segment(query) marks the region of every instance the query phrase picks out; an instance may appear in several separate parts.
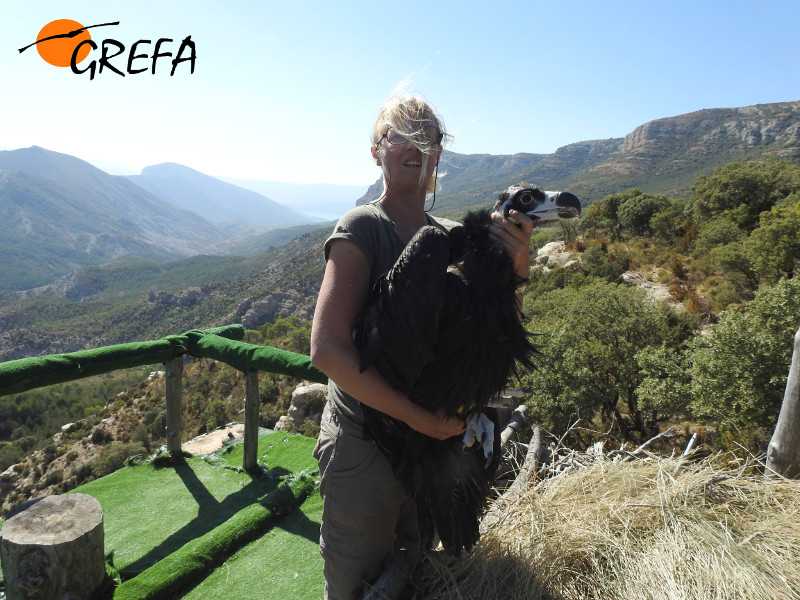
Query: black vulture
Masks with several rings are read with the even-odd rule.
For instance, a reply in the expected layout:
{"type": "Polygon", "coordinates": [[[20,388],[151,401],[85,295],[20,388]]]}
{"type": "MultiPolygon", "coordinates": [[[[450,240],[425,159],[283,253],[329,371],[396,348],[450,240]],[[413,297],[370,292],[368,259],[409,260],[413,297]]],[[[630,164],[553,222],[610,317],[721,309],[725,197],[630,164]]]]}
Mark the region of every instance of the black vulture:
{"type": "MultiPolygon", "coordinates": [[[[461,225],[446,233],[433,226],[422,227],[410,241],[392,268],[376,282],[353,335],[361,356],[362,370],[373,364],[388,382],[428,409],[485,424],[488,400],[500,394],[519,364],[531,368],[535,348],[518,314],[516,295],[519,282],[505,248],[488,233],[492,210],[501,210],[506,217],[512,207],[540,221],[579,216],[580,200],[568,192],[547,192],[524,182],[501,193],[493,209],[487,208],[467,213],[461,225]]],[[[418,433],[403,423],[362,404],[366,432],[387,456],[399,478],[416,500],[422,548],[429,548],[437,534],[446,552],[456,556],[471,549],[478,540],[480,520],[498,460],[499,433],[467,448],[461,435],[442,441],[418,433]]]]}

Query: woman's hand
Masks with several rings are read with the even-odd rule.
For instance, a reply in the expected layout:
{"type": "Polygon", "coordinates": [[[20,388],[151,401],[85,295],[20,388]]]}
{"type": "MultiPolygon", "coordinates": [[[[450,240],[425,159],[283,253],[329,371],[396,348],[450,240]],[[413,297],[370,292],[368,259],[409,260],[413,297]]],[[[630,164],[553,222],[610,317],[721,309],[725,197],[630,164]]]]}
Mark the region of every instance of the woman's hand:
{"type": "Polygon", "coordinates": [[[461,435],[466,431],[466,421],[457,417],[447,417],[442,409],[434,413],[418,405],[411,403],[415,408],[413,417],[409,418],[406,422],[412,429],[430,437],[440,440],[444,440],[454,436],[461,435]]]}
{"type": "Polygon", "coordinates": [[[490,234],[503,243],[513,263],[515,273],[522,281],[529,277],[530,261],[530,240],[534,224],[533,220],[522,212],[512,209],[509,212],[509,218],[504,217],[501,213],[494,211],[491,216],[493,222],[489,230],[490,234]]]}

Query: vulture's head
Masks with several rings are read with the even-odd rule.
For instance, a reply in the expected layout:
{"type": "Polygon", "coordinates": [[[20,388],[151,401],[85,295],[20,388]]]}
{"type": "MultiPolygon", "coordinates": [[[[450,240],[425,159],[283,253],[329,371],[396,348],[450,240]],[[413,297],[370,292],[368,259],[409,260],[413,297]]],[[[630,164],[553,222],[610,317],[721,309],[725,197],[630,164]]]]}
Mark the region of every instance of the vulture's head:
{"type": "Polygon", "coordinates": [[[581,205],[579,200],[574,194],[564,191],[543,191],[539,187],[525,183],[520,183],[509,187],[506,191],[502,192],[499,197],[494,209],[501,212],[506,218],[510,209],[515,209],[526,214],[535,221],[539,222],[552,220],[577,218],[581,211],[581,205]]]}

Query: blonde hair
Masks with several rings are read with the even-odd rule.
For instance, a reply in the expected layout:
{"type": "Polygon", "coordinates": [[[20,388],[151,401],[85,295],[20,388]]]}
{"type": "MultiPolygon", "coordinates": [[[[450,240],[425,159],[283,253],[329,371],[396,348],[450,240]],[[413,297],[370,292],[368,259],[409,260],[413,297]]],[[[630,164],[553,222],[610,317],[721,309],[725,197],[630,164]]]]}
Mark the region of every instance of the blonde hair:
{"type": "MultiPolygon", "coordinates": [[[[425,155],[429,155],[439,150],[439,146],[452,141],[452,136],[447,133],[442,118],[430,104],[420,96],[412,94],[397,94],[389,98],[380,109],[373,128],[371,138],[372,147],[378,152],[382,137],[390,127],[396,131],[415,146],[425,155]],[[425,135],[426,127],[434,126],[441,132],[442,138],[440,142],[432,141],[425,135]]],[[[420,176],[421,184],[427,181],[426,192],[431,193],[435,192],[437,178],[429,176],[427,172],[427,161],[423,161],[420,176]]],[[[438,173],[438,177],[442,177],[445,173],[438,173]]]]}

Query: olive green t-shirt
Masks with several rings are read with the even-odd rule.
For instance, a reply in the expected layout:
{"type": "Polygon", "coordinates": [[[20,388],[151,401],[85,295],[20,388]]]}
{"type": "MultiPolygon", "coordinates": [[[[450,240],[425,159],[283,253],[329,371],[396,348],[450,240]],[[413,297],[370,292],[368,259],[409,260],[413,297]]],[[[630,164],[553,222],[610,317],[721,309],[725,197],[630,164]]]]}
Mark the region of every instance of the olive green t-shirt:
{"type": "MultiPolygon", "coordinates": [[[[370,269],[370,289],[374,286],[375,282],[394,265],[405,247],[390,218],[378,203],[374,202],[351,209],[340,218],[333,232],[324,244],[324,254],[327,261],[331,245],[336,239],[346,239],[356,244],[368,261],[370,269]]],[[[329,379],[328,396],[338,413],[342,427],[360,436],[364,419],[358,401],[340,388],[334,381],[329,379]]],[[[428,215],[428,224],[435,226],[446,232],[460,224],[450,220],[428,215]]]]}

